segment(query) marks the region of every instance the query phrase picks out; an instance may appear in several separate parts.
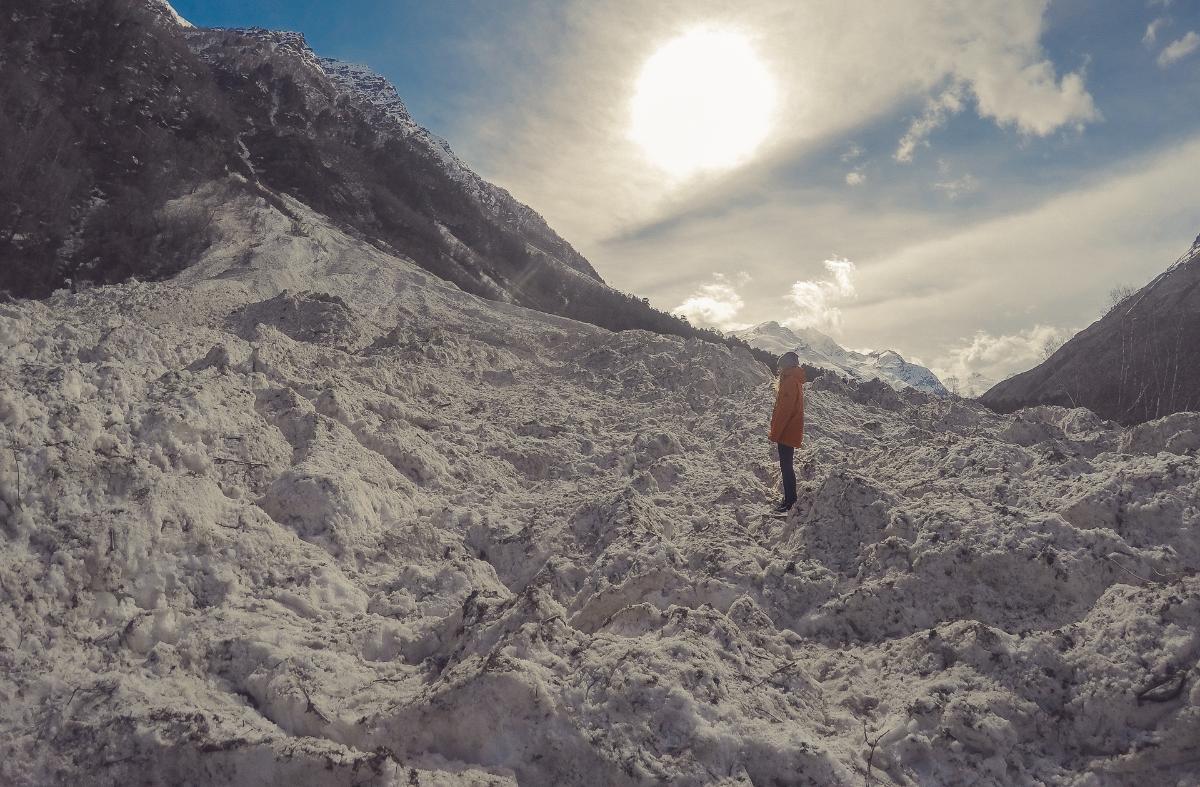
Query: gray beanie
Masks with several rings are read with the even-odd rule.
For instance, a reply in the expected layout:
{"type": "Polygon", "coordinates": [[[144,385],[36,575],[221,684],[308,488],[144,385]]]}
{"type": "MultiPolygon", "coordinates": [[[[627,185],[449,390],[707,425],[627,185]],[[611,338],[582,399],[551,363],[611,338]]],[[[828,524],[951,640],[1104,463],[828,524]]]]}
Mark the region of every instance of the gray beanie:
{"type": "Polygon", "coordinates": [[[782,371],[784,369],[799,367],[799,359],[796,353],[790,351],[779,356],[776,366],[778,370],[782,371]]]}

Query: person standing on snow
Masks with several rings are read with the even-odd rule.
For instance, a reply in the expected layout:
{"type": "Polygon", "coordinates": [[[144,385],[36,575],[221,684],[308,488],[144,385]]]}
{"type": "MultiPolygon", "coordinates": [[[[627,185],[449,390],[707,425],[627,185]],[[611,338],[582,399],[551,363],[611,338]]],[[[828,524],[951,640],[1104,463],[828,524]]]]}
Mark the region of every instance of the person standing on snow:
{"type": "Polygon", "coordinates": [[[776,401],[771,420],[769,438],[778,448],[784,498],[774,509],[774,513],[783,514],[790,510],[797,498],[794,459],[795,450],[802,446],[804,423],[804,397],[803,388],[805,376],[795,352],[786,352],[777,361],[778,376],[776,401]]]}

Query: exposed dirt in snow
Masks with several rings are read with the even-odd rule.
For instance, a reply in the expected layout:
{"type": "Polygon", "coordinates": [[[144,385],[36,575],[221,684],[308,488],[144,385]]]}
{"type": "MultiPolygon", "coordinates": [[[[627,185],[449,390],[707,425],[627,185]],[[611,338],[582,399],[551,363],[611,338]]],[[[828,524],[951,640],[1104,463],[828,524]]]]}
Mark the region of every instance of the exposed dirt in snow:
{"type": "Polygon", "coordinates": [[[967,403],[821,377],[808,390],[808,441],[799,459],[802,503],[787,521],[761,517],[777,474],[764,433],[773,391],[764,368],[724,347],[637,332],[616,333],[464,295],[411,265],[342,235],[296,204],[299,223],[247,200],[220,214],[221,243],[173,283],[124,285],[0,308],[0,518],[0,783],[416,784],[1194,784],[1200,761],[1200,462],[1200,415],[1183,414],[1125,431],[1084,411],[1047,407],[1002,417],[967,403]]]}

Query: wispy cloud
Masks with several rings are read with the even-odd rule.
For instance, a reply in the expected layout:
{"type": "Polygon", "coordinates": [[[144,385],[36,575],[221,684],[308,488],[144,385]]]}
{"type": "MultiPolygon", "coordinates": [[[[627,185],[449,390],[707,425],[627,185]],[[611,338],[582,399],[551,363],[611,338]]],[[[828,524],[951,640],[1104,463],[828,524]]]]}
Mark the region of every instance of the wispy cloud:
{"type": "Polygon", "coordinates": [[[714,274],[712,281],[699,286],[688,298],[672,310],[676,314],[686,317],[691,323],[700,327],[709,327],[724,331],[735,330],[749,326],[736,320],[745,303],[737,290],[750,280],[750,276],[743,272],[731,277],[718,273],[714,274]]]}
{"type": "Polygon", "coordinates": [[[1190,31],[1182,37],[1166,46],[1160,53],[1157,60],[1159,66],[1165,68],[1194,53],[1200,46],[1200,36],[1194,31],[1190,31]]]}
{"type": "Polygon", "coordinates": [[[979,190],[980,186],[979,180],[970,173],[966,173],[957,178],[935,182],[932,187],[944,193],[949,200],[956,200],[963,196],[971,194],[979,190]]]}
{"type": "Polygon", "coordinates": [[[1178,199],[1187,193],[1200,160],[1200,134],[1187,142],[1124,162],[1119,172],[1064,193],[1024,211],[970,224],[930,239],[861,254],[865,273],[858,285],[859,298],[844,309],[849,341],[870,346],[894,346],[900,351],[939,360],[948,352],[947,336],[972,336],[980,329],[995,337],[1016,333],[1031,325],[1085,325],[1096,319],[1104,309],[1109,288],[1124,282],[1148,282],[1184,250],[1196,235],[1196,201],[1178,199]]]}
{"type": "Polygon", "coordinates": [[[854,186],[862,185],[866,180],[866,176],[859,170],[852,170],[845,175],[845,181],[847,185],[854,186]]]}
{"type": "Polygon", "coordinates": [[[1168,17],[1158,17],[1149,23],[1142,39],[1143,44],[1148,47],[1152,47],[1156,44],[1159,31],[1169,22],[1168,17]]]}
{"type": "Polygon", "coordinates": [[[964,85],[960,83],[943,90],[937,97],[929,99],[922,114],[912,121],[907,132],[901,139],[893,156],[896,161],[907,163],[912,161],[917,147],[928,146],[928,137],[937,129],[944,125],[951,116],[960,112],[963,108],[964,85]]]}
{"type": "Polygon", "coordinates": [[[828,275],[825,279],[797,281],[793,284],[787,298],[796,308],[795,314],[783,321],[789,328],[815,328],[829,332],[840,332],[842,325],[842,303],[855,297],[857,293],[855,281],[857,270],[854,262],[843,258],[826,259],[823,264],[828,275]]]}
{"type": "MultiPolygon", "coordinates": [[[[1159,49],[1191,28],[1172,7],[1176,27],[1159,27],[1154,50],[1143,49],[1137,29],[1164,11],[1141,12],[1140,24],[1096,18],[1079,36],[1064,28],[1043,43],[1049,19],[1046,0],[923,0],[882,6],[873,0],[749,0],[735,5],[717,0],[663,0],[649,5],[628,0],[539,2],[502,37],[487,29],[474,56],[488,59],[478,68],[510,91],[472,114],[466,129],[492,129],[486,145],[466,152],[491,177],[536,208],[617,287],[648,296],[663,307],[679,306],[707,325],[780,320],[801,308],[790,296],[795,278],[824,280],[824,270],[798,275],[783,260],[820,262],[834,248],[859,264],[853,299],[819,287],[800,287],[800,297],[818,296],[815,322],[841,323],[846,344],[894,348],[936,360],[960,337],[1012,335],[1032,325],[1082,325],[1094,318],[1113,283],[1148,280],[1195,236],[1196,205],[1187,175],[1200,165],[1200,137],[1176,149],[1142,127],[1170,121],[1147,113],[1146,123],[1099,125],[1085,136],[1039,143],[1037,137],[1074,129],[1101,116],[1091,91],[1132,55],[1155,72],[1159,49]],[[626,144],[630,97],[641,67],[660,45],[698,23],[750,30],[757,50],[782,86],[777,124],[760,159],[743,169],[672,191],[626,144]],[[924,144],[938,144],[938,123],[968,122],[978,131],[986,122],[1012,130],[956,136],[953,174],[929,173],[924,144]],[[889,159],[910,129],[908,150],[919,166],[896,167],[889,159]],[[1075,58],[1093,46],[1098,67],[1085,71],[1075,58]],[[741,269],[755,277],[742,288],[732,277],[741,269]],[[986,188],[988,200],[969,200],[968,191],[986,188]],[[727,273],[723,290],[707,271],[727,273]]],[[[1163,99],[1154,79],[1141,86],[1122,80],[1102,85],[1113,107],[1139,106],[1129,91],[1144,88],[1148,107],[1163,99]]],[[[1195,131],[1183,125],[1172,130],[1174,140],[1195,131]]]]}

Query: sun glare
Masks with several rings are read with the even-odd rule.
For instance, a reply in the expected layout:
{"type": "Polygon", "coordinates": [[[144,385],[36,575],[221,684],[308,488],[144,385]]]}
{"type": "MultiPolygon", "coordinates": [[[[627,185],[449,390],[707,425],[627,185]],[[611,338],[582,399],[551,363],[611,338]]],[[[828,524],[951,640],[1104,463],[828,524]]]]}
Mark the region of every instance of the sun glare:
{"type": "Polygon", "coordinates": [[[680,178],[703,171],[727,169],[748,161],[769,134],[776,101],[775,81],[745,35],[731,30],[704,28],[689,32],[664,44],[646,63],[638,79],[632,103],[631,137],[655,165],[680,178]]]}

